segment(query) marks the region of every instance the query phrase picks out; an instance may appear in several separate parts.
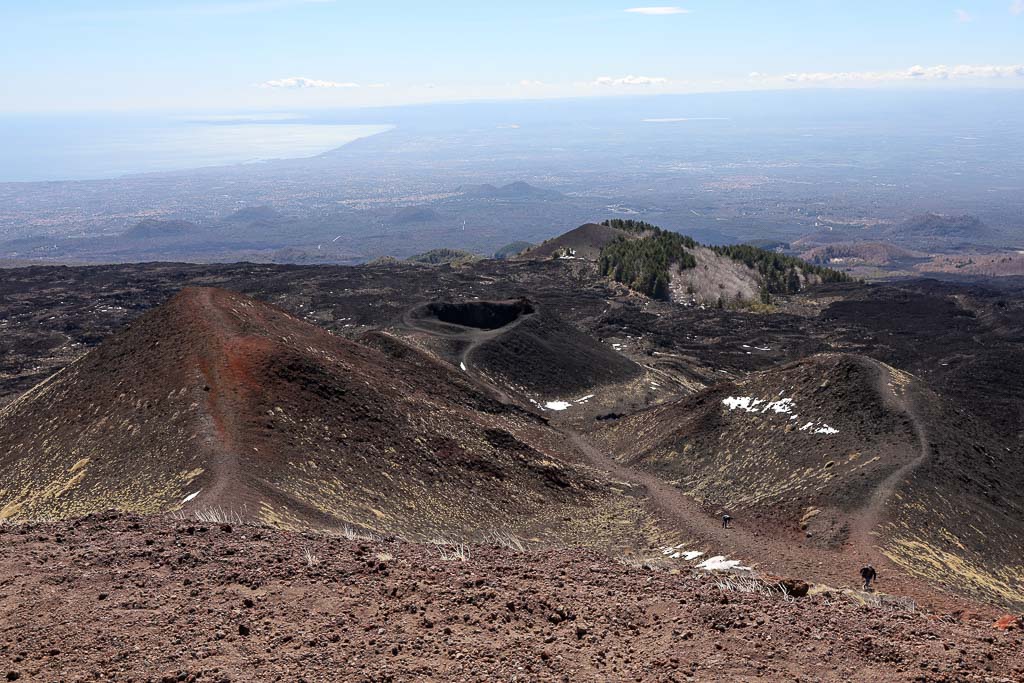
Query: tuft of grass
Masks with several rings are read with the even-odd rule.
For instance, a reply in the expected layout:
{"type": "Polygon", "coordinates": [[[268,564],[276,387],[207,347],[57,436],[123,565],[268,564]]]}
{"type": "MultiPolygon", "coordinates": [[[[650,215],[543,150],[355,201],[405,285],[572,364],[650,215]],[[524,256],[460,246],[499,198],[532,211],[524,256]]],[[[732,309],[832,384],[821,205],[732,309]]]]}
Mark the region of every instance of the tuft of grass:
{"type": "Polygon", "coordinates": [[[465,562],[469,560],[470,556],[470,552],[469,548],[465,543],[448,541],[439,539],[436,539],[429,542],[438,548],[442,561],[456,561],[465,562]]]}
{"type": "Polygon", "coordinates": [[[308,568],[314,568],[320,564],[320,560],[318,556],[312,552],[310,548],[307,545],[303,550],[303,557],[305,561],[308,568]]]}
{"type": "Polygon", "coordinates": [[[344,525],[338,533],[347,540],[354,541],[375,541],[380,540],[372,533],[359,530],[349,525],[344,525]]]}
{"type": "Polygon", "coordinates": [[[771,583],[751,575],[735,574],[714,574],[714,585],[721,591],[726,591],[757,594],[767,597],[780,596],[792,599],[780,583],[771,583]]]}
{"type": "Polygon", "coordinates": [[[522,540],[516,535],[506,531],[493,529],[484,534],[483,543],[511,550],[515,552],[526,552],[526,546],[522,540]]]}
{"type": "Polygon", "coordinates": [[[393,561],[394,557],[391,553],[385,552],[380,552],[376,554],[376,559],[380,562],[388,562],[393,561]]]}
{"type": "Polygon", "coordinates": [[[239,525],[243,524],[244,520],[242,515],[235,511],[222,508],[218,506],[206,506],[208,507],[198,508],[188,512],[182,511],[178,511],[171,513],[172,518],[182,521],[192,520],[208,524],[228,524],[239,525]]]}

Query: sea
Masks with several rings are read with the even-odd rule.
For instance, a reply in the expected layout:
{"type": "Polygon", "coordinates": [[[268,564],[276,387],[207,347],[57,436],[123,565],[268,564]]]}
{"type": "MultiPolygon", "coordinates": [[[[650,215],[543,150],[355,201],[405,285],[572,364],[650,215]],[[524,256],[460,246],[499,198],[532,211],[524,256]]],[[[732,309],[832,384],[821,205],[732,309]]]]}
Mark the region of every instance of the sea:
{"type": "Polygon", "coordinates": [[[0,115],[0,182],[24,182],[101,179],[150,172],[171,171],[314,156],[337,148],[356,140],[388,131],[391,125],[325,123],[296,115],[274,114],[146,115],[105,114],[32,116],[28,115],[0,115]]]}

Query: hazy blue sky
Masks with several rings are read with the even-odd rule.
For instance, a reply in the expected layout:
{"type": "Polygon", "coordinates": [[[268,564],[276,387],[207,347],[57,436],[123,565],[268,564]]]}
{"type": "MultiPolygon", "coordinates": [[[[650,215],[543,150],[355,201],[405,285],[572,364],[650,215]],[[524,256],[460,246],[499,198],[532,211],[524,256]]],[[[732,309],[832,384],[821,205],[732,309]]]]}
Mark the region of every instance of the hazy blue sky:
{"type": "Polygon", "coordinates": [[[1024,87],[1024,0],[695,0],[668,5],[600,0],[433,2],[411,0],[1,0],[0,5],[0,111],[59,111],[94,109],[287,109],[483,98],[525,98],[818,86],[895,87],[1024,87]]]}

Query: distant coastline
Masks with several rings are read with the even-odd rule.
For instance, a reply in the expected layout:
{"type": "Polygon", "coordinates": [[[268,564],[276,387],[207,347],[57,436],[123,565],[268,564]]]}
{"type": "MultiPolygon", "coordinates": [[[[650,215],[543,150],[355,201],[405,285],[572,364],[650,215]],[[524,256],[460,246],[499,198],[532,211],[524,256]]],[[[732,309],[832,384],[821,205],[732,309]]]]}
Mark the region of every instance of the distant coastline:
{"type": "Polygon", "coordinates": [[[67,116],[32,119],[25,117],[0,117],[0,182],[45,182],[99,180],[146,173],[185,171],[201,168],[316,156],[358,140],[392,130],[394,125],[359,125],[310,123],[292,119],[277,121],[238,117],[237,121],[215,118],[195,120],[168,119],[150,120],[112,115],[80,117],[67,116]]]}

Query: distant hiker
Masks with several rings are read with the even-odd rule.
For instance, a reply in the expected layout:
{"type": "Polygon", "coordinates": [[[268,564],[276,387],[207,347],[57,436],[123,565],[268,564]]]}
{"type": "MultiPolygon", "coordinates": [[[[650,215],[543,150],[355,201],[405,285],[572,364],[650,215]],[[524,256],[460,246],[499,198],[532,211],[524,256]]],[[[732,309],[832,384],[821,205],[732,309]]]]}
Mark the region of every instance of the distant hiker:
{"type": "Polygon", "coordinates": [[[870,590],[870,588],[872,581],[877,579],[877,571],[869,564],[860,569],[860,575],[863,580],[863,590],[870,590]]]}
{"type": "Polygon", "coordinates": [[[722,528],[726,529],[730,528],[730,524],[732,519],[729,514],[722,514],[722,528]]]}

